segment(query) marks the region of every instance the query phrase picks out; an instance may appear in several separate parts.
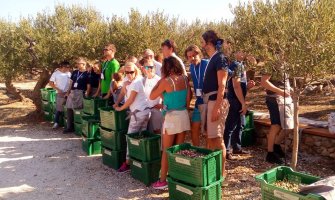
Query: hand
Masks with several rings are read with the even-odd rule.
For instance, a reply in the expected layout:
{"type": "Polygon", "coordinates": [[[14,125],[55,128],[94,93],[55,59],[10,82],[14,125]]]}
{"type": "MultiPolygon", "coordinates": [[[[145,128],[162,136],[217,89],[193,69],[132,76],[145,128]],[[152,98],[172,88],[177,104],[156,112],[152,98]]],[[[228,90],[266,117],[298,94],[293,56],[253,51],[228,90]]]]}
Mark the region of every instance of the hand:
{"type": "Polygon", "coordinates": [[[218,120],[219,119],[220,111],[219,113],[219,108],[216,106],[215,105],[212,111],[211,121],[214,122],[218,120]]]}
{"type": "Polygon", "coordinates": [[[244,105],[243,103],[242,108],[239,112],[242,114],[240,115],[245,115],[247,111],[247,107],[245,103],[244,105]]]}
{"type": "Polygon", "coordinates": [[[285,97],[289,97],[290,95],[288,91],[283,92],[285,91],[283,89],[279,94],[280,96],[285,97]]]}
{"type": "Polygon", "coordinates": [[[248,90],[254,87],[255,86],[255,82],[253,80],[249,80],[247,84],[247,88],[248,90]]]}
{"type": "Polygon", "coordinates": [[[162,109],[163,107],[163,105],[162,104],[158,104],[153,107],[156,109],[162,109]]]}
{"type": "Polygon", "coordinates": [[[115,107],[115,110],[118,111],[122,111],[121,107],[117,107],[119,106],[115,107]]]}
{"type": "Polygon", "coordinates": [[[88,92],[85,92],[85,97],[88,97],[89,96],[88,92]]]}
{"type": "Polygon", "coordinates": [[[56,88],[57,93],[62,93],[62,91],[60,89],[56,88]]]}
{"type": "MultiPolygon", "coordinates": [[[[115,110],[117,106],[118,108],[118,104],[114,104],[113,107],[115,110]]],[[[104,97],[104,99],[105,99],[105,98],[104,97]]]]}

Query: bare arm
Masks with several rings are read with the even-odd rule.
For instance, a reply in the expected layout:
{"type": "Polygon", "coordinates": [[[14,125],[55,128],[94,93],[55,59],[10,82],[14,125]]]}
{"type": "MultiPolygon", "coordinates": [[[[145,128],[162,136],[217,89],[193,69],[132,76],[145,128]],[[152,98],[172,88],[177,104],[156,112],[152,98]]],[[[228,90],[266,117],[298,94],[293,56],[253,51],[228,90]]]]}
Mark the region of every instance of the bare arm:
{"type": "Polygon", "coordinates": [[[219,114],[219,109],[222,103],[224,95],[225,87],[226,87],[226,83],[228,75],[228,72],[225,70],[219,70],[218,72],[217,70],[218,84],[218,88],[217,99],[216,99],[212,114],[211,119],[211,121],[217,121],[219,118],[220,112],[219,114]]]}
{"type": "Polygon", "coordinates": [[[59,92],[61,92],[61,90],[57,87],[56,86],[53,81],[49,81],[49,84],[51,87],[59,92]]]}
{"type": "Polygon", "coordinates": [[[125,103],[125,104],[120,107],[119,107],[114,108],[118,111],[124,110],[128,108],[134,101],[137,95],[137,92],[135,91],[131,91],[130,97],[129,97],[125,103]]]}
{"type": "Polygon", "coordinates": [[[240,78],[232,78],[233,87],[236,95],[238,99],[242,106],[242,107],[241,111],[243,115],[246,113],[247,109],[244,96],[243,95],[242,89],[241,86],[240,78]]]}
{"type": "Polygon", "coordinates": [[[98,87],[96,93],[92,96],[95,97],[99,96],[101,88],[101,80],[99,80],[99,82],[98,87]]]}
{"type": "Polygon", "coordinates": [[[117,100],[113,106],[114,108],[117,107],[124,97],[126,93],[126,84],[124,84],[121,90],[117,100]]]}
{"type": "Polygon", "coordinates": [[[159,80],[152,90],[149,97],[151,99],[149,100],[154,100],[162,95],[165,90],[165,88],[166,84],[167,84],[165,79],[161,78],[163,79],[159,80]]]}

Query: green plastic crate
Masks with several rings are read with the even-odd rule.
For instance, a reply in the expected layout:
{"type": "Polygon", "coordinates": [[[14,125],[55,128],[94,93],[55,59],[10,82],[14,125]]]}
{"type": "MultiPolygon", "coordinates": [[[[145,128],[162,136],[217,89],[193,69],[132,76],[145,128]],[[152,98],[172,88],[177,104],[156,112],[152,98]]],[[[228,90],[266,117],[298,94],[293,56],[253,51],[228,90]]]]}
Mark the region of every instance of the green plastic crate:
{"type": "Polygon", "coordinates": [[[102,152],[102,160],[103,164],[108,166],[116,170],[120,168],[122,164],[122,163],[126,161],[126,151],[116,151],[109,149],[105,147],[103,147],[102,152]]]}
{"type": "Polygon", "coordinates": [[[126,138],[127,130],[119,131],[115,131],[107,129],[104,128],[100,126],[100,133],[102,144],[105,147],[115,150],[115,151],[126,150],[127,146],[127,142],[126,138]]]}
{"type": "Polygon", "coordinates": [[[56,90],[52,88],[42,88],[41,90],[40,88],[42,100],[43,100],[50,102],[54,102],[52,103],[56,102],[56,90]]]}
{"type": "Polygon", "coordinates": [[[67,126],[67,120],[64,116],[63,120],[64,122],[64,127],[66,130],[67,126]]]}
{"type": "Polygon", "coordinates": [[[81,124],[82,122],[82,109],[73,109],[74,115],[74,122],[79,123],[81,124]]]}
{"type": "Polygon", "coordinates": [[[254,128],[249,128],[251,129],[245,129],[242,131],[241,142],[242,147],[246,147],[249,146],[254,145],[256,141],[256,137],[255,133],[254,128]]]}
{"type": "Polygon", "coordinates": [[[54,113],[49,111],[43,111],[44,113],[44,118],[47,122],[48,121],[52,122],[54,118],[54,113]]]}
{"type": "Polygon", "coordinates": [[[96,137],[100,136],[99,127],[100,121],[95,118],[96,117],[88,116],[83,116],[82,119],[82,133],[85,137],[90,138],[98,138],[96,137]]]}
{"type": "Polygon", "coordinates": [[[82,124],[80,123],[74,122],[74,126],[75,134],[79,136],[82,136],[82,124]]]}
{"type": "Polygon", "coordinates": [[[161,155],[160,140],[161,142],[160,135],[154,134],[147,131],[144,131],[140,133],[145,136],[144,138],[140,139],[135,139],[141,134],[139,133],[132,133],[127,135],[127,143],[129,151],[129,156],[134,158],[145,162],[149,161],[153,161],[159,159],[160,159],[161,155]]]}
{"type": "Polygon", "coordinates": [[[135,179],[140,181],[146,185],[147,186],[152,185],[150,184],[156,182],[159,178],[161,166],[161,160],[159,159],[154,161],[146,162],[142,162],[133,158],[130,158],[130,160],[131,176],[135,179]]]}
{"type": "Polygon", "coordinates": [[[85,97],[83,101],[84,106],[83,111],[85,113],[92,115],[98,116],[99,114],[99,108],[104,107],[106,107],[108,104],[108,100],[104,99],[97,98],[85,97]]]}
{"type": "Polygon", "coordinates": [[[248,111],[246,115],[245,116],[245,122],[244,129],[249,129],[254,128],[254,116],[253,118],[254,112],[252,111],[248,111]]]}
{"type": "Polygon", "coordinates": [[[56,111],[55,110],[55,103],[43,100],[42,101],[42,110],[52,112],[56,111]]]}
{"type": "Polygon", "coordinates": [[[101,126],[108,129],[113,130],[119,131],[120,130],[128,130],[129,120],[126,120],[127,114],[127,112],[125,111],[116,111],[111,107],[104,107],[99,109],[100,111],[101,126]]]}
{"type": "Polygon", "coordinates": [[[101,154],[101,141],[96,139],[91,139],[84,137],[82,137],[82,150],[88,155],[101,154]]]}
{"type": "Polygon", "coordinates": [[[192,186],[181,182],[171,178],[172,177],[167,178],[168,182],[169,194],[169,199],[172,200],[221,200],[222,191],[221,190],[221,184],[222,180],[217,181],[213,183],[208,186],[202,187],[192,186]]]}
{"type": "Polygon", "coordinates": [[[190,184],[197,186],[207,186],[217,181],[222,179],[222,150],[218,150],[214,151],[207,149],[191,146],[191,144],[185,143],[184,144],[176,145],[167,149],[168,159],[168,163],[169,167],[168,172],[169,176],[173,178],[184,182],[190,184]],[[188,149],[192,149],[207,155],[199,158],[189,158],[175,153],[181,150],[186,150],[188,149]]]}
{"type": "Polygon", "coordinates": [[[317,177],[306,174],[293,171],[290,167],[283,166],[279,166],[256,176],[256,180],[261,183],[261,192],[263,200],[280,200],[284,199],[291,200],[324,200],[324,198],[319,195],[315,194],[311,194],[305,195],[289,191],[283,188],[278,187],[272,184],[278,181],[286,179],[292,182],[300,184],[312,184],[320,179],[317,177]]]}

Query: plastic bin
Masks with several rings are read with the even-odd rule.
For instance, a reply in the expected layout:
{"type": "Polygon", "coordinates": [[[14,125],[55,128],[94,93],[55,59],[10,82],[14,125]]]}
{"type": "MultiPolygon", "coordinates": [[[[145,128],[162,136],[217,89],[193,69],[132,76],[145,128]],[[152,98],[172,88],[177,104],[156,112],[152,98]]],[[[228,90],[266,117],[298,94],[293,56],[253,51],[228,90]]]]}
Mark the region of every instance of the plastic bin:
{"type": "Polygon", "coordinates": [[[82,124],[80,123],[74,122],[74,126],[75,134],[78,136],[82,136],[82,124]]]}
{"type": "Polygon", "coordinates": [[[100,133],[102,144],[105,147],[115,150],[115,151],[126,150],[127,146],[126,138],[127,130],[117,131],[106,129],[100,126],[100,133]]]}
{"type": "Polygon", "coordinates": [[[74,122],[79,123],[81,124],[82,122],[82,109],[73,109],[74,115],[74,122]]]}
{"type": "Polygon", "coordinates": [[[292,200],[324,200],[324,198],[319,195],[315,194],[311,194],[305,195],[290,191],[273,185],[277,181],[286,179],[289,181],[299,184],[312,184],[320,179],[317,177],[306,174],[293,171],[290,167],[283,166],[279,166],[256,176],[256,180],[261,183],[261,192],[263,200],[279,200],[283,199],[292,200]]]}
{"type": "Polygon", "coordinates": [[[245,122],[244,129],[249,129],[254,128],[254,116],[253,118],[254,112],[252,111],[248,111],[245,116],[245,122]]]}
{"type": "Polygon", "coordinates": [[[142,162],[133,158],[130,159],[131,176],[135,179],[140,181],[146,185],[147,186],[148,186],[152,183],[156,182],[159,178],[161,166],[161,160],[159,159],[154,161],[146,162],[142,162]]]}
{"type": "Polygon", "coordinates": [[[42,101],[42,110],[50,112],[54,112],[55,110],[55,103],[43,100],[42,101]]]}
{"type": "Polygon", "coordinates": [[[84,137],[82,137],[82,148],[84,152],[86,152],[87,155],[101,154],[101,141],[96,139],[91,139],[84,137]]]}
{"type": "Polygon", "coordinates": [[[83,112],[92,115],[99,116],[99,108],[102,107],[106,107],[108,103],[108,100],[97,98],[85,97],[83,101],[84,109],[83,107],[83,112]]]}
{"type": "Polygon", "coordinates": [[[105,147],[103,147],[102,152],[102,160],[103,164],[108,166],[116,170],[120,168],[123,162],[125,162],[126,158],[126,151],[116,151],[109,149],[105,147]]]}
{"type": "Polygon", "coordinates": [[[189,185],[168,177],[169,199],[172,200],[221,200],[222,191],[221,190],[221,184],[222,180],[221,180],[214,182],[208,186],[202,187],[198,187],[189,185]]]}
{"type": "Polygon", "coordinates": [[[129,151],[129,156],[136,159],[146,162],[149,161],[153,161],[159,159],[160,159],[161,155],[160,140],[160,135],[154,134],[147,131],[144,131],[140,133],[132,133],[127,135],[127,143],[129,151]],[[138,139],[139,135],[142,134],[143,138],[138,139]]]}
{"type": "Polygon", "coordinates": [[[169,166],[168,173],[170,177],[179,180],[183,182],[197,186],[207,186],[217,181],[222,179],[222,150],[213,151],[208,149],[201,148],[192,146],[187,143],[183,143],[185,144],[176,145],[167,149],[168,159],[168,164],[169,166]],[[175,153],[181,150],[187,150],[192,149],[198,152],[206,154],[205,156],[197,158],[192,158],[181,155],[175,153]]]}
{"type": "Polygon", "coordinates": [[[118,131],[121,130],[128,130],[129,120],[126,120],[127,114],[127,112],[125,111],[116,111],[111,107],[104,107],[99,109],[100,111],[101,126],[107,129],[118,131]]]}
{"type": "Polygon", "coordinates": [[[246,147],[249,146],[254,145],[256,141],[256,137],[255,133],[254,128],[249,128],[251,129],[244,129],[242,132],[241,141],[242,147],[246,147]]]}
{"type": "Polygon", "coordinates": [[[95,117],[89,116],[83,116],[82,119],[82,133],[85,137],[90,138],[98,138],[96,137],[100,136],[99,131],[99,126],[100,122],[95,117]]]}
{"type": "Polygon", "coordinates": [[[52,122],[54,118],[54,113],[50,111],[43,111],[44,113],[44,118],[47,122],[48,121],[52,122]]]}
{"type": "Polygon", "coordinates": [[[42,88],[41,90],[40,88],[42,100],[43,100],[50,102],[54,102],[52,103],[56,102],[56,90],[52,88],[42,88]]]}

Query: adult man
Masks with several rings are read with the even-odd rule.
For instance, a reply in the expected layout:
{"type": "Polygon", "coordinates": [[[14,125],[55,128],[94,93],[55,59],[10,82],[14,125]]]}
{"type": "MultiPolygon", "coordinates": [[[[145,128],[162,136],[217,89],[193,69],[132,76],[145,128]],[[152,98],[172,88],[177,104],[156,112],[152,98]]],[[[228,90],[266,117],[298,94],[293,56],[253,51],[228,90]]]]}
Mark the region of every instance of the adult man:
{"type": "Polygon", "coordinates": [[[175,54],[176,50],[176,46],[177,47],[174,41],[169,39],[165,40],[161,45],[162,53],[164,58],[167,58],[171,56],[175,57],[180,63],[183,68],[184,74],[184,75],[188,76],[187,75],[186,71],[185,66],[181,58],[180,58],[175,54]]]}
{"type": "Polygon", "coordinates": [[[225,87],[228,75],[228,66],[227,61],[223,53],[220,51],[223,40],[218,37],[216,31],[210,30],[205,32],[202,36],[201,41],[202,47],[210,57],[209,61],[205,69],[204,75],[203,92],[204,103],[207,104],[207,135],[207,147],[210,149],[220,149],[223,151],[222,156],[222,173],[225,178],[226,175],[225,166],[226,154],[225,145],[223,139],[224,134],[225,122],[228,112],[229,104],[227,100],[224,96],[225,87]]]}
{"type": "Polygon", "coordinates": [[[154,59],[154,52],[150,49],[146,49],[143,53],[143,57],[148,59],[148,62],[153,62],[153,64],[155,68],[155,73],[159,76],[161,77],[161,70],[162,64],[154,59]]]}
{"type": "MultiPolygon", "coordinates": [[[[120,67],[119,63],[114,57],[114,56],[116,52],[116,48],[114,44],[107,44],[103,50],[105,60],[104,61],[102,64],[101,77],[101,94],[103,98],[107,94],[110,87],[111,80],[114,73],[118,72],[118,71],[120,67]]],[[[113,105],[113,101],[108,104],[113,105]]]]}
{"type": "Polygon", "coordinates": [[[54,72],[51,77],[49,83],[50,86],[56,90],[56,110],[54,124],[52,128],[55,129],[59,127],[59,121],[63,114],[63,105],[65,102],[65,95],[69,87],[71,73],[69,72],[70,64],[68,61],[64,61],[60,63],[60,66],[57,71],[54,72]]]}

